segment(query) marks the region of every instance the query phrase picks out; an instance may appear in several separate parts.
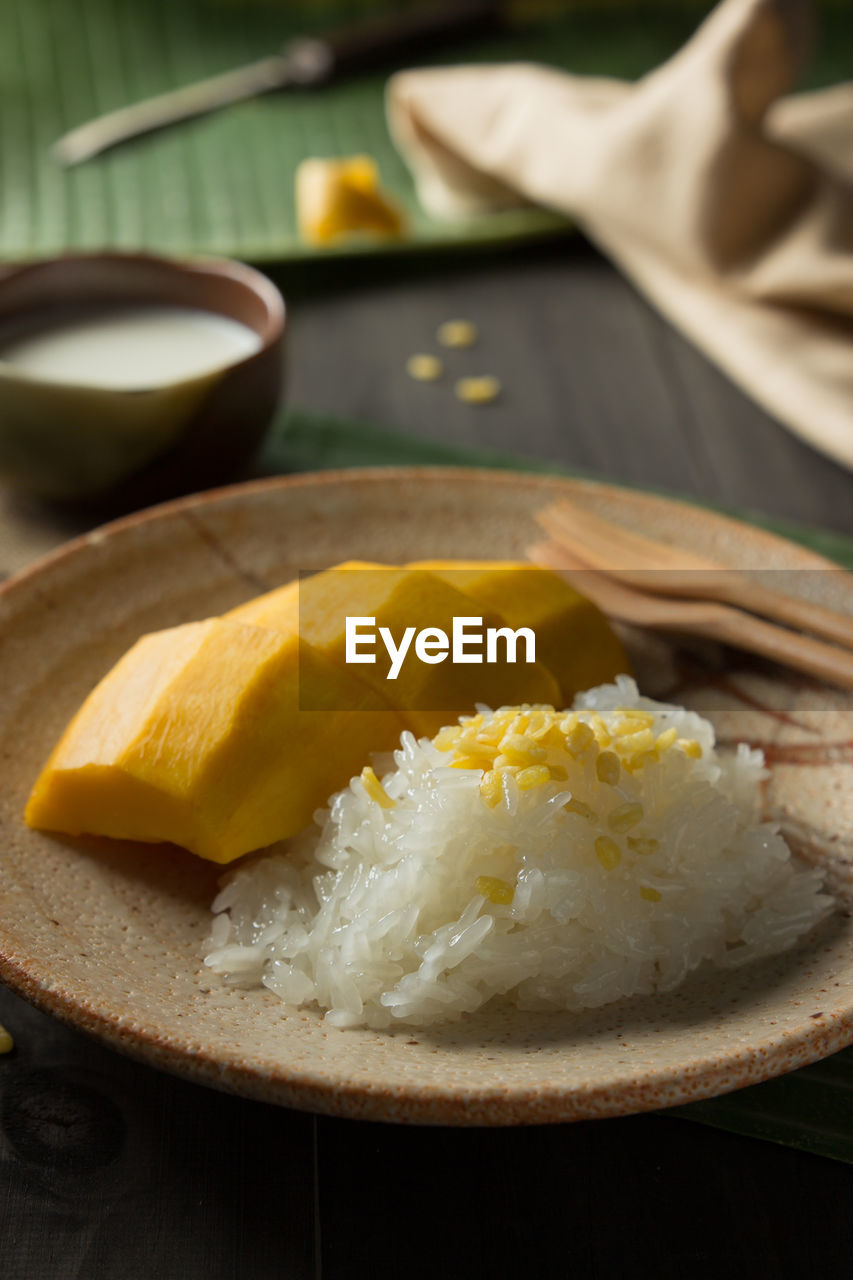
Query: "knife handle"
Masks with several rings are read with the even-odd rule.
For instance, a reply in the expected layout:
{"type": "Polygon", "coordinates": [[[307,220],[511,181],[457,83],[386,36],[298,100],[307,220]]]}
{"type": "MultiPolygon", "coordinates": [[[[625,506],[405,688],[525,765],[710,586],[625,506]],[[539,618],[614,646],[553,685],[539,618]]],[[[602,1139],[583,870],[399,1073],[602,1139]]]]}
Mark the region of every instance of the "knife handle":
{"type": "Polygon", "coordinates": [[[480,34],[498,25],[500,16],[500,0],[444,0],[443,4],[427,3],[348,26],[317,38],[297,39],[285,46],[283,53],[305,63],[305,82],[317,83],[371,69],[384,63],[419,54],[439,44],[480,34]]]}

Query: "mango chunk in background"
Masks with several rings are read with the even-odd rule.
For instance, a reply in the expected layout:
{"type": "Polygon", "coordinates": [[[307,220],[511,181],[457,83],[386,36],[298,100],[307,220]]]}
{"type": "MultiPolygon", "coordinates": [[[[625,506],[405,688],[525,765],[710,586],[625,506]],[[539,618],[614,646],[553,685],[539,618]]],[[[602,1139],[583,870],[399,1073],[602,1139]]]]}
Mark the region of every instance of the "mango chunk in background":
{"type": "Polygon", "coordinates": [[[301,162],[295,174],[295,195],[297,219],[300,235],[305,243],[317,246],[328,245],[343,237],[360,234],[389,237],[400,237],[404,228],[403,216],[390,198],[382,191],[376,164],[367,154],[337,159],[310,158],[301,162]]]}
{"type": "Polygon", "coordinates": [[[405,725],[374,692],[296,635],[210,618],[146,636],[139,640],[95,688],[67,728],[39,778],[28,803],[25,820],[34,828],[152,842],[169,841],[222,864],[298,831],[311,821],[314,810],[358,773],[373,752],[394,748],[405,725]],[[331,709],[301,710],[300,693],[314,705],[331,709]]]}
{"type": "Polygon", "coordinates": [[[560,700],[560,689],[544,663],[453,664],[449,657],[441,664],[427,665],[416,658],[413,642],[397,678],[389,681],[390,658],[379,636],[379,627],[388,627],[398,644],[406,628],[439,628],[451,635],[454,617],[481,616],[483,628],[505,626],[504,617],[429,572],[349,561],[339,567],[302,579],[295,594],[285,587],[231,611],[228,617],[270,625],[292,625],[294,608],[298,610],[300,635],[338,667],[346,666],[346,616],[374,617],[376,663],[351,664],[346,668],[393,704],[416,736],[431,735],[458,715],[472,712],[478,701],[494,706],[534,702],[554,705],[560,700]]]}
{"type": "Polygon", "coordinates": [[[472,598],[481,606],[498,612],[513,629],[526,625],[535,631],[537,660],[547,667],[560,687],[560,706],[569,705],[577,692],[614,680],[615,675],[630,672],[630,664],[621,642],[600,610],[553,572],[520,562],[436,561],[412,562],[408,567],[429,571],[472,598]]]}

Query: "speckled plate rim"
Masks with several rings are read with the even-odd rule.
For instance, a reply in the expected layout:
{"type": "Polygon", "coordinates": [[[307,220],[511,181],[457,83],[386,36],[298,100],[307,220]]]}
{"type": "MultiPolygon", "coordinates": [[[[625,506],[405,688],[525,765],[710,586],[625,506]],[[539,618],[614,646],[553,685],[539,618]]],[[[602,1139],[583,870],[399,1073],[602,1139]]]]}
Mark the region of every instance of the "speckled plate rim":
{"type": "Polygon", "coordinates": [[[823,1059],[853,1044],[853,1007],[831,1019],[803,1027],[798,1035],[782,1034],[769,1052],[758,1054],[748,1045],[718,1061],[710,1060],[689,1069],[644,1070],[636,1080],[622,1080],[615,1086],[591,1081],[581,1090],[502,1086],[470,1090],[420,1083],[417,1092],[361,1083],[356,1085],[287,1067],[274,1072],[239,1061],[214,1061],[190,1041],[172,1037],[167,1043],[147,1027],[125,1025],[58,986],[44,986],[11,957],[0,952],[0,981],[36,1008],[134,1060],[214,1089],[288,1108],[351,1119],[405,1124],[468,1127],[505,1127],[613,1118],[669,1108],[718,1096],[769,1080],[823,1059]]]}
{"type": "MultiPolygon", "coordinates": [[[[0,980],[31,1004],[132,1058],[214,1088],[294,1108],[354,1118],[421,1124],[498,1125],[545,1123],[617,1116],[673,1106],[752,1085],[818,1060],[853,1043],[853,1001],[819,1022],[805,1020],[759,1050],[747,1043],[688,1067],[644,1069],[634,1079],[600,1083],[591,1078],[583,1088],[568,1090],[540,1085],[465,1089],[432,1082],[419,1084],[417,1090],[351,1082],[279,1063],[275,1067],[251,1065],[235,1053],[232,1060],[213,1060],[189,1038],[173,1035],[166,1041],[152,1028],[105,1010],[59,981],[42,979],[16,950],[0,919],[0,980]]],[[[127,516],[68,542],[0,585],[1,599],[50,569],[129,529],[164,520],[184,511],[201,511],[222,501],[250,500],[253,494],[364,483],[388,485],[403,479],[425,484],[463,480],[470,485],[525,487],[541,492],[543,502],[583,491],[641,508],[679,508],[732,533],[743,531],[753,545],[782,556],[790,568],[838,569],[834,562],[774,534],[685,501],[595,481],[514,472],[448,467],[375,467],[266,478],[190,496],[127,516]]]]}
{"type": "Polygon", "coordinates": [[[387,484],[403,479],[464,481],[479,485],[516,487],[523,486],[546,490],[546,501],[555,501],[574,492],[595,493],[642,507],[675,508],[701,516],[721,528],[746,531],[751,542],[766,547],[768,552],[785,548],[788,561],[794,555],[798,568],[840,569],[837,563],[785,537],[683,497],[586,478],[497,468],[438,465],[412,466],[390,465],[340,468],[260,478],[223,486],[160,503],[112,520],[88,532],[72,538],[0,582],[0,597],[54,564],[125,529],[159,521],[181,511],[207,507],[238,496],[300,488],[334,487],[356,481],[387,484]]]}

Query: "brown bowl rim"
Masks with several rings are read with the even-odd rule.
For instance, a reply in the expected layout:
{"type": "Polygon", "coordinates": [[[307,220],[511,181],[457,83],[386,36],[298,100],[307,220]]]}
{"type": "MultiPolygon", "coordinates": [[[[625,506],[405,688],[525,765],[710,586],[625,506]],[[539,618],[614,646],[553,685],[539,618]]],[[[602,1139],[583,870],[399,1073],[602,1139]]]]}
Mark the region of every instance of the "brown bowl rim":
{"type": "Polygon", "coordinates": [[[265,312],[264,323],[260,329],[254,328],[262,344],[257,349],[238,359],[228,362],[222,369],[236,368],[260,356],[281,340],[287,329],[288,306],[281,292],[271,279],[257,268],[236,259],[206,255],[179,257],[138,250],[131,251],[106,250],[102,251],[76,251],[32,259],[0,269],[0,298],[6,282],[30,275],[47,274],[54,268],[66,263],[81,264],[100,263],[133,264],[159,271],[196,276],[216,276],[230,279],[245,287],[261,302],[265,312]]]}

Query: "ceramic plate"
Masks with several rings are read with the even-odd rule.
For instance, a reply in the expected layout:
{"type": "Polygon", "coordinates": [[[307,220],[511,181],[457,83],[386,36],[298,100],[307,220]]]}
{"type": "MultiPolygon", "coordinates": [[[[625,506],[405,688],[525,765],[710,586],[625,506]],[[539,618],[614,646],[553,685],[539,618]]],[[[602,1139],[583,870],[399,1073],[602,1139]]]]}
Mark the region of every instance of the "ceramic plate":
{"type": "MultiPolygon", "coordinates": [[[[784,572],[790,588],[853,611],[848,578],[815,555],[756,530],[683,504],[604,486],[504,473],[426,469],[331,473],[255,483],[179,502],[118,522],[69,545],[7,584],[0,595],[0,757],[0,977],[31,1002],[136,1058],[203,1083],[281,1104],[353,1117],[430,1123],[498,1125],[609,1116],[685,1102],[753,1083],[825,1056],[853,1041],[853,928],[842,910],[787,956],[731,972],[704,971],[667,996],[637,999],[580,1015],[531,1015],[495,1006],[443,1029],[376,1032],[330,1028],[314,1010],[288,1011],[268,991],[228,991],[200,962],[219,869],[178,849],[49,836],[27,830],[21,816],[29,789],[64,724],[96,681],[141,633],[220,612],[296,574],[350,557],[395,561],[440,557],[519,558],[535,537],[534,512],[563,494],[627,524],[761,574],[784,572]]],[[[766,791],[767,807],[804,855],[822,862],[842,904],[849,902],[853,841],[853,699],[702,648],[685,657],[660,641],[635,644],[636,667],[648,691],[669,694],[713,713],[722,739],[746,737],[765,746],[774,769],[766,791]]]]}

